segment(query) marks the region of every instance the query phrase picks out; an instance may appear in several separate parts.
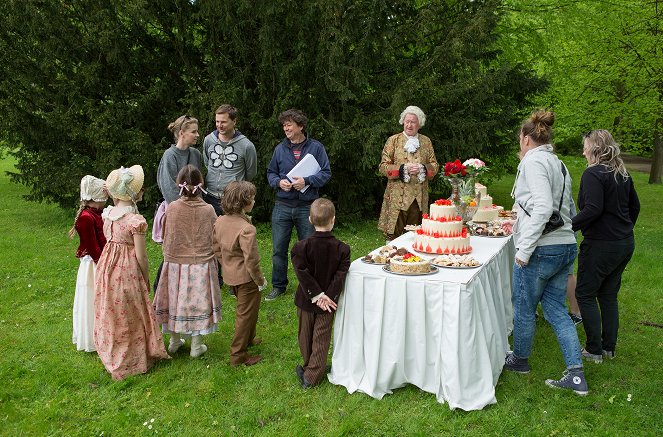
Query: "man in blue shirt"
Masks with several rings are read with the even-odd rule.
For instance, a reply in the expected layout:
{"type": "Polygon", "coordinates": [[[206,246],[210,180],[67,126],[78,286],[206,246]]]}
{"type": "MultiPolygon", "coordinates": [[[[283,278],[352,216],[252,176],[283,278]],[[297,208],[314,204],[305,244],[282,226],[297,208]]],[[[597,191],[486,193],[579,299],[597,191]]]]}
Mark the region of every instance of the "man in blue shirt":
{"type": "Polygon", "coordinates": [[[331,177],[329,160],[323,144],[307,135],[305,131],[308,118],[298,109],[289,109],[280,114],[278,119],[283,128],[286,137],[276,147],[268,167],[267,176],[269,185],[276,189],[276,199],[271,218],[273,251],[272,258],[272,290],[265,300],[273,300],[285,293],[288,283],[287,273],[288,263],[288,250],[293,227],[297,229],[298,240],[303,240],[315,231],[309,220],[310,204],[319,197],[319,189],[327,183],[331,177]],[[290,179],[286,176],[305,155],[312,154],[321,169],[315,174],[306,177],[294,176],[290,179]],[[306,186],[310,186],[304,192],[300,191],[306,186]]]}

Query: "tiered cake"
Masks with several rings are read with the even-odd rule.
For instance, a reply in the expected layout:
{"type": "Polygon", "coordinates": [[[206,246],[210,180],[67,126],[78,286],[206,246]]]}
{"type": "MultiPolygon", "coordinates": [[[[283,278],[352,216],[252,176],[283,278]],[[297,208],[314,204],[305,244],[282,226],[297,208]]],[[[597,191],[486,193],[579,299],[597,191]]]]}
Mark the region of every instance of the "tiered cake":
{"type": "Polygon", "coordinates": [[[423,216],[421,229],[417,230],[415,237],[414,249],[421,252],[436,254],[465,254],[471,252],[470,239],[463,225],[461,217],[456,215],[456,209],[449,200],[441,199],[430,205],[430,215],[424,214],[423,216]]]}
{"type": "Polygon", "coordinates": [[[477,192],[477,197],[479,197],[479,202],[477,211],[472,218],[472,222],[488,222],[496,220],[498,217],[499,210],[503,210],[502,207],[495,206],[493,203],[493,198],[487,194],[487,187],[477,183],[475,187],[477,192]]]}

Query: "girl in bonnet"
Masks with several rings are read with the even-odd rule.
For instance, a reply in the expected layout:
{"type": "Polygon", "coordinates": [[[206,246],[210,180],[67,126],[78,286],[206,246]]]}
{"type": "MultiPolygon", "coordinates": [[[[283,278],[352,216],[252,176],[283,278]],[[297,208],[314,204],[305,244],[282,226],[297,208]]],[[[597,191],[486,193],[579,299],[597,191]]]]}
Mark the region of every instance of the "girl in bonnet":
{"type": "Polygon", "coordinates": [[[71,239],[78,232],[80,243],[75,256],[81,260],[77,275],[73,311],[73,326],[72,341],[79,351],[94,352],[94,286],[96,266],[106,242],[103,232],[103,225],[101,213],[108,197],[104,189],[105,181],[86,174],[82,179],[80,187],[80,204],[74,220],[74,223],[68,234],[71,239]]]}
{"type": "Polygon", "coordinates": [[[142,167],[136,166],[114,170],[107,177],[107,188],[115,203],[115,207],[108,207],[102,212],[104,231],[107,241],[97,266],[94,339],[98,355],[113,379],[120,380],[131,375],[147,372],[158,359],[168,358],[155,319],[148,295],[149,286],[148,263],[145,237],[147,222],[137,211],[136,202],[142,200],[144,175],[142,167]]]}

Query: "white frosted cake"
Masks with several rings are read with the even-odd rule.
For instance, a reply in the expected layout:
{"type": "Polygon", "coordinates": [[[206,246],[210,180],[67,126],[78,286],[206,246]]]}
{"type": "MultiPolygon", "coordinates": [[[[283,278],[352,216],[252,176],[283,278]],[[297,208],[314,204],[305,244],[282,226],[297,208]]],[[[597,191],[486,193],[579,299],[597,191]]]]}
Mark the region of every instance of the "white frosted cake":
{"type": "Polygon", "coordinates": [[[421,252],[436,254],[463,254],[471,252],[470,239],[465,228],[463,226],[461,217],[456,215],[456,209],[449,200],[441,199],[430,205],[430,216],[426,214],[423,215],[421,229],[417,230],[415,237],[414,249],[421,252]]]}
{"type": "Polygon", "coordinates": [[[487,222],[496,220],[498,217],[499,211],[504,209],[500,207],[493,205],[493,198],[487,194],[487,187],[477,183],[475,186],[479,200],[478,208],[472,219],[473,222],[487,222]]]}

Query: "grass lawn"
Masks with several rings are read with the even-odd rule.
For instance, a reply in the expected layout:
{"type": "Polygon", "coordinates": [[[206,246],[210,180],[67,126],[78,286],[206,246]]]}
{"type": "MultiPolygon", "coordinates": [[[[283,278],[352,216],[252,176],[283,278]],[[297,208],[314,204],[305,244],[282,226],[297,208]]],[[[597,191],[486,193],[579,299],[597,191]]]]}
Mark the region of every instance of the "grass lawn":
{"type": "MultiPolygon", "coordinates": [[[[262,302],[257,331],[264,341],[256,350],[265,360],[254,367],[229,367],[229,350],[234,318],[234,301],[223,291],[223,319],[219,332],[207,337],[208,353],[196,361],[180,351],[173,359],[159,363],[149,373],[113,383],[95,354],[77,352],[71,342],[71,313],[78,260],[74,256],[78,241],[66,238],[74,212],[22,200],[27,189],[10,183],[4,171],[14,168],[12,159],[0,159],[0,321],[0,435],[26,435],[469,435],[661,435],[663,431],[663,372],[660,364],[663,348],[663,277],[660,248],[663,244],[663,186],[648,186],[646,173],[633,173],[643,208],[636,229],[637,250],[625,273],[620,294],[621,325],[617,359],[601,364],[586,364],[585,372],[591,391],[585,398],[546,387],[543,380],[561,375],[564,365],[553,331],[545,321],[539,318],[530,375],[502,374],[496,390],[497,404],[475,412],[454,411],[435,401],[435,396],[408,385],[379,401],[360,393],[348,394],[344,387],[328,384],[303,392],[293,371],[300,358],[296,340],[297,322],[292,296],[296,282],[292,274],[287,296],[273,302],[262,302]]],[[[339,223],[336,235],[351,245],[354,259],[385,243],[371,218],[356,224],[339,223]]],[[[271,270],[271,237],[269,224],[257,226],[263,269],[269,277],[271,270]]],[[[509,196],[513,179],[511,175],[488,187],[497,204],[512,205],[509,196]]],[[[585,163],[582,157],[565,159],[574,179],[574,195],[585,163]]],[[[148,246],[152,276],[161,259],[160,247],[150,242],[148,246]]],[[[582,344],[585,331],[579,326],[582,344]]]]}

